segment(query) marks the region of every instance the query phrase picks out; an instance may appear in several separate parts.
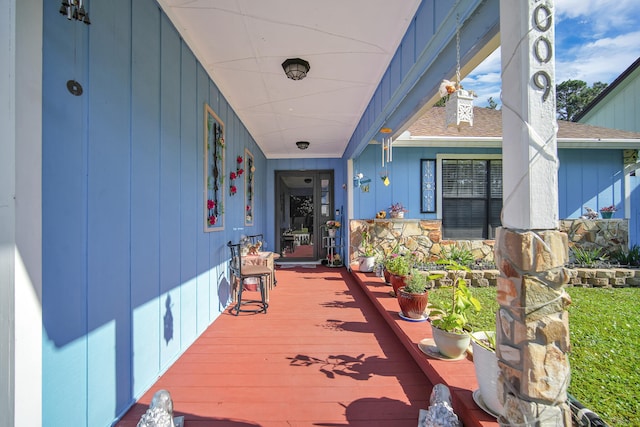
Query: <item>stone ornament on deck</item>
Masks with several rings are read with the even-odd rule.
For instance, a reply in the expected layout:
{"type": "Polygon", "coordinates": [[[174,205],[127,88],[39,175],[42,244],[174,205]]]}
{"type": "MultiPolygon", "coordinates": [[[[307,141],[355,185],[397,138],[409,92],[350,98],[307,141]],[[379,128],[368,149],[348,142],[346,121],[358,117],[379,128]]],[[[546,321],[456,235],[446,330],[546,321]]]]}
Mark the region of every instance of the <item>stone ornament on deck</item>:
{"type": "Polygon", "coordinates": [[[433,388],[430,398],[430,406],[428,410],[420,409],[419,416],[418,427],[462,427],[462,423],[454,412],[452,406],[450,390],[445,384],[436,384],[433,388]]]}
{"type": "Polygon", "coordinates": [[[136,427],[182,427],[184,417],[173,418],[173,403],[170,394],[167,390],[159,390],[154,394],[149,408],[142,416],[136,427]]]}

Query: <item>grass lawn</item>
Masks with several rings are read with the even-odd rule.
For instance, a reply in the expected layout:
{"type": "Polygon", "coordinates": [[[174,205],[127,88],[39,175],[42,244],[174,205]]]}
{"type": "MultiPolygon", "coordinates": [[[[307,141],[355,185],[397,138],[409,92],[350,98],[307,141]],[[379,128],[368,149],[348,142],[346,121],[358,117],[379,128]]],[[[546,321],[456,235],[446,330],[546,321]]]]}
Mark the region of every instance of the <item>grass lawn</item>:
{"type": "MultiPolygon", "coordinates": [[[[571,350],[569,356],[572,377],[568,391],[588,408],[600,415],[602,419],[611,426],[640,426],[640,358],[638,352],[640,341],[640,288],[605,289],[568,287],[567,292],[571,295],[572,303],[569,308],[571,350]]],[[[484,304],[482,312],[473,316],[472,321],[474,330],[491,330],[495,328],[495,315],[498,306],[496,300],[496,287],[472,288],[474,295],[484,304]]],[[[430,290],[430,301],[434,301],[450,296],[450,290],[444,289],[430,290]]]]}

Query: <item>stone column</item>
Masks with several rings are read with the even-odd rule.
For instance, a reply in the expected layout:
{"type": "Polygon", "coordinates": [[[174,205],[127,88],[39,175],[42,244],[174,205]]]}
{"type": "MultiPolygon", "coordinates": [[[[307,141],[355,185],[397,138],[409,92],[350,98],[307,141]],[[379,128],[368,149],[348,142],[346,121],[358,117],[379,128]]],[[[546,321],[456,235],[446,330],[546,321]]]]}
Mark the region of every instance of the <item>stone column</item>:
{"type": "Polygon", "coordinates": [[[499,385],[505,410],[499,421],[501,425],[552,426],[571,426],[570,410],[565,402],[569,378],[568,352],[569,344],[568,316],[565,307],[569,301],[562,287],[568,282],[568,275],[563,266],[569,256],[567,235],[558,231],[557,128],[555,107],[554,58],[554,0],[500,0],[500,10],[502,77],[503,157],[503,197],[502,228],[497,231],[495,250],[496,263],[501,273],[498,282],[497,353],[501,370],[499,385]]]}
{"type": "Polygon", "coordinates": [[[567,355],[569,348],[569,335],[568,312],[564,309],[571,302],[563,287],[569,280],[568,270],[564,267],[568,259],[568,234],[555,230],[533,231],[518,231],[501,227],[497,232],[495,249],[496,263],[501,273],[498,279],[498,302],[500,306],[496,326],[499,364],[502,377],[498,387],[506,411],[499,421],[505,425],[548,426],[571,426],[570,411],[566,403],[570,372],[567,355]]]}

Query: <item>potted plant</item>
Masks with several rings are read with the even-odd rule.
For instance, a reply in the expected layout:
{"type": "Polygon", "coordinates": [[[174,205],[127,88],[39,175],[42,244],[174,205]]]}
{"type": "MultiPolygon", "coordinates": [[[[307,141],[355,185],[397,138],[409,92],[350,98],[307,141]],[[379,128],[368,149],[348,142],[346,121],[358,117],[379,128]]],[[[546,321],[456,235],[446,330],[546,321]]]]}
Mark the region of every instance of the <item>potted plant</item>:
{"type": "Polygon", "coordinates": [[[397,296],[399,288],[405,286],[407,278],[410,272],[412,266],[412,262],[410,262],[410,256],[408,255],[393,254],[386,260],[385,266],[391,275],[390,279],[393,290],[393,294],[397,296]]]}
{"type": "Polygon", "coordinates": [[[470,337],[468,333],[468,313],[480,311],[481,307],[480,303],[473,295],[464,277],[469,268],[450,260],[442,260],[437,262],[445,265],[445,269],[453,273],[453,281],[451,287],[451,298],[439,304],[429,304],[433,337],[439,351],[444,357],[457,358],[463,355],[470,343],[470,337]]]}
{"type": "Polygon", "coordinates": [[[331,220],[327,221],[326,226],[328,232],[328,236],[333,238],[336,237],[336,233],[339,228],[341,227],[341,223],[338,221],[334,220],[331,220]]]}
{"type": "Polygon", "coordinates": [[[393,218],[404,218],[404,213],[408,212],[408,210],[400,203],[394,203],[396,204],[392,204],[389,208],[390,217],[393,218]]]}
{"type": "Polygon", "coordinates": [[[603,219],[608,219],[612,218],[613,214],[613,213],[617,211],[616,207],[612,203],[612,205],[604,207],[600,209],[600,213],[603,219]]]}
{"type": "Polygon", "coordinates": [[[368,231],[363,231],[361,245],[360,249],[361,253],[359,257],[359,272],[373,272],[375,265],[375,259],[376,253],[371,241],[368,231]]]}
{"type": "Polygon", "coordinates": [[[481,407],[496,416],[502,415],[504,409],[498,394],[498,378],[499,372],[498,359],[496,353],[496,335],[495,331],[479,331],[471,334],[471,342],[473,354],[473,362],[479,389],[475,391],[473,397],[481,407]]]}
{"type": "Polygon", "coordinates": [[[413,268],[406,280],[406,284],[398,289],[397,294],[398,301],[402,314],[406,317],[412,319],[424,319],[427,317],[428,295],[427,289],[431,280],[435,275],[429,275],[413,268]]]}

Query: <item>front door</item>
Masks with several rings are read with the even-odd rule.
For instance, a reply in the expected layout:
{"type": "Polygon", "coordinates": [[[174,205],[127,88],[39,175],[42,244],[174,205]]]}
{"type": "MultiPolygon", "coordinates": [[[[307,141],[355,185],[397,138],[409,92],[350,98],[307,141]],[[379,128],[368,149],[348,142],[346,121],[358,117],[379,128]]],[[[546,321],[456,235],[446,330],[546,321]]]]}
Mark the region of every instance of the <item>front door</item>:
{"type": "Polygon", "coordinates": [[[321,227],[327,220],[332,219],[333,207],[333,171],[308,170],[304,171],[275,171],[276,193],[276,228],[278,237],[276,241],[276,251],[280,253],[284,261],[315,261],[324,257],[324,251],[322,247],[322,234],[321,227]]]}

